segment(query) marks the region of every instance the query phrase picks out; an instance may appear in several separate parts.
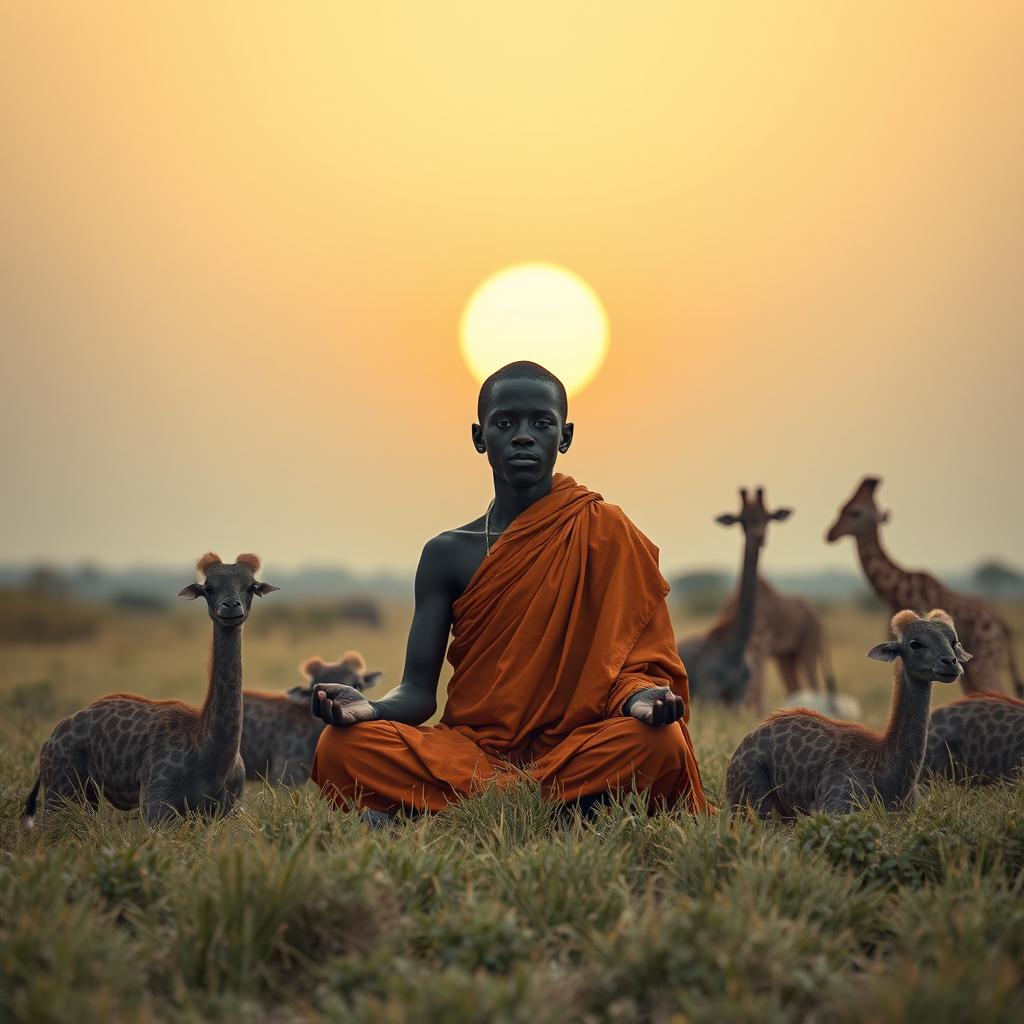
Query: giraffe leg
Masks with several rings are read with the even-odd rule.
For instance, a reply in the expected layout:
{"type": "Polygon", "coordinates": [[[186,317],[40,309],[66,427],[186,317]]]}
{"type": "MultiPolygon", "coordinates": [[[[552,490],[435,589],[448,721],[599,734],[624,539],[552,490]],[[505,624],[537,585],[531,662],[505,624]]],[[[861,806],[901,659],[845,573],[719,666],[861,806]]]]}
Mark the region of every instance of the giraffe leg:
{"type": "Polygon", "coordinates": [[[853,813],[858,809],[853,794],[853,788],[848,780],[844,778],[825,783],[820,790],[817,809],[831,816],[840,816],[853,813]]]}
{"type": "Polygon", "coordinates": [[[728,767],[726,784],[728,801],[734,814],[746,807],[751,807],[760,820],[771,820],[774,816],[784,814],[784,809],[777,795],[777,785],[772,782],[767,766],[761,758],[756,756],[749,756],[744,758],[734,758],[728,767]]]}
{"type": "Polygon", "coordinates": [[[819,666],[821,655],[819,642],[813,642],[803,644],[797,654],[798,665],[806,681],[806,687],[813,691],[820,691],[819,666]]]}
{"type": "Polygon", "coordinates": [[[747,691],[747,703],[759,715],[763,715],[764,711],[764,658],[757,658],[753,660],[747,691]]]}
{"type": "Polygon", "coordinates": [[[786,655],[781,655],[776,659],[785,690],[788,695],[797,692],[800,688],[797,670],[796,657],[790,653],[786,655]]]}
{"type": "Polygon", "coordinates": [[[94,808],[97,804],[94,785],[92,788],[92,796],[89,795],[90,782],[84,757],[73,750],[52,749],[49,753],[48,762],[42,774],[42,781],[44,788],[43,817],[48,818],[53,812],[58,811],[68,803],[90,803],[94,808]]]}

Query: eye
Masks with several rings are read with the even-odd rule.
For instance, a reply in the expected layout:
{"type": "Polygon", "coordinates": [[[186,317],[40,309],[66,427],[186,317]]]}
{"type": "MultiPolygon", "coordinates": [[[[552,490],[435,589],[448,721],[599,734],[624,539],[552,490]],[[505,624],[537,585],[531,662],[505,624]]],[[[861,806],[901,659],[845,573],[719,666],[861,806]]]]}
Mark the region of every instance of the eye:
{"type": "Polygon", "coordinates": [[[909,647],[913,650],[917,650],[923,648],[924,646],[922,643],[916,640],[911,640],[909,643],[909,647]]]}
{"type": "Polygon", "coordinates": [[[506,418],[503,418],[496,421],[496,426],[500,429],[505,429],[511,425],[511,421],[506,418]]]}
{"type": "Polygon", "coordinates": [[[545,419],[541,419],[536,421],[536,425],[542,428],[546,428],[553,425],[552,421],[545,419]]]}

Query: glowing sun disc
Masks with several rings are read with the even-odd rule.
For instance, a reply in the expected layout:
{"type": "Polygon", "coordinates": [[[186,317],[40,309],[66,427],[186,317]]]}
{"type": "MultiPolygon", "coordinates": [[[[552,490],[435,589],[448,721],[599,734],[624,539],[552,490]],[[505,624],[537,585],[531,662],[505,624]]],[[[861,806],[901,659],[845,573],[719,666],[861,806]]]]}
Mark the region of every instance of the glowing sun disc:
{"type": "Polygon", "coordinates": [[[534,263],[511,266],[485,280],[470,297],[462,316],[460,328],[460,348],[470,372],[481,382],[499,367],[516,360],[531,360],[545,366],[563,382],[569,396],[579,391],[592,381],[604,362],[608,347],[608,319],[598,296],[581,278],[565,269],[551,264],[534,263]]]}

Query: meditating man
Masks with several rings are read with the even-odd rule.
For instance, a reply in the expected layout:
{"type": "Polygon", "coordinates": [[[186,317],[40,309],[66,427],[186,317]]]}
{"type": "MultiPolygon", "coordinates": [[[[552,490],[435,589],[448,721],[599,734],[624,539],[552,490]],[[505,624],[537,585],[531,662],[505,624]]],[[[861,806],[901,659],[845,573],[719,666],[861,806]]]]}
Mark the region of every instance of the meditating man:
{"type": "Polygon", "coordinates": [[[415,576],[415,606],[402,682],[375,702],[346,685],[320,685],[313,690],[313,713],[333,727],[322,732],[311,773],[328,798],[376,812],[440,810],[483,785],[530,776],[554,799],[587,807],[607,793],[634,789],[646,792],[650,808],[682,804],[694,813],[709,810],[688,732],[689,700],[686,673],[677,653],[665,599],[669,588],[659,569],[656,548],[619,509],[568,476],[553,473],[557,454],[567,452],[573,439],[565,389],[557,378],[536,363],[516,362],[497,371],[482,384],[472,438],[476,450],[489,458],[495,494],[484,516],[427,542],[415,576]],[[435,712],[438,678],[450,631],[453,637],[447,653],[454,670],[440,724],[423,726],[435,712]]]}

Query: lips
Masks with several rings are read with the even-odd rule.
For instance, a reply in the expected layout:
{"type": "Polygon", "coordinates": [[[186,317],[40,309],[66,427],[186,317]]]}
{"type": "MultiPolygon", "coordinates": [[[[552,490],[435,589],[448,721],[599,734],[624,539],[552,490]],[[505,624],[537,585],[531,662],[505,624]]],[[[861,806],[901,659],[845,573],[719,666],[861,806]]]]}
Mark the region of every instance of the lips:
{"type": "Polygon", "coordinates": [[[508,462],[515,464],[533,464],[539,462],[539,459],[535,456],[522,453],[518,453],[509,457],[508,462]]]}

